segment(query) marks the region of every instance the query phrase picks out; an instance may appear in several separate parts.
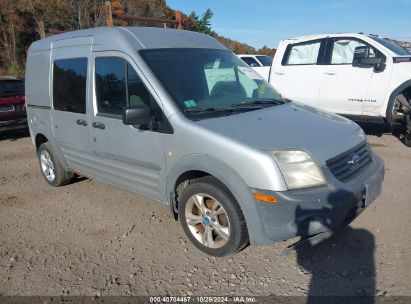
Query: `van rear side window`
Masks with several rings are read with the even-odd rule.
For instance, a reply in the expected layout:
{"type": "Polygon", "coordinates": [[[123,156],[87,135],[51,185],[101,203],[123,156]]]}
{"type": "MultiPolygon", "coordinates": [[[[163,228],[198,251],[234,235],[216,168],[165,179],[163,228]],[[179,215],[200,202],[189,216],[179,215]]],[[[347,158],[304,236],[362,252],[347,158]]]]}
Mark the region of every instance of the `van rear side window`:
{"type": "Polygon", "coordinates": [[[86,89],[87,67],[87,58],[74,58],[70,59],[55,60],[53,67],[53,105],[55,110],[86,114],[86,89]]]}

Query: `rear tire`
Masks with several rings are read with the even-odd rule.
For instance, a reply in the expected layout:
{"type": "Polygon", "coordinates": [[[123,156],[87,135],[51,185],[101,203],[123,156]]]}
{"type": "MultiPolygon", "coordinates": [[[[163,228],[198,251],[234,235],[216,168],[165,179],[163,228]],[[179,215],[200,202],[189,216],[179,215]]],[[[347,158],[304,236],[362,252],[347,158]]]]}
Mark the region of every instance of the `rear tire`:
{"type": "Polygon", "coordinates": [[[219,257],[225,256],[236,253],[242,250],[249,243],[248,233],[245,220],[241,210],[236,200],[224,185],[210,175],[193,181],[184,189],[179,198],[179,204],[178,208],[180,221],[184,231],[193,244],[200,250],[209,255],[219,257]]]}
{"type": "Polygon", "coordinates": [[[37,152],[39,162],[41,171],[44,178],[49,185],[56,187],[68,184],[74,176],[74,174],[65,170],[58,159],[50,143],[47,142],[40,145],[37,152]]]}

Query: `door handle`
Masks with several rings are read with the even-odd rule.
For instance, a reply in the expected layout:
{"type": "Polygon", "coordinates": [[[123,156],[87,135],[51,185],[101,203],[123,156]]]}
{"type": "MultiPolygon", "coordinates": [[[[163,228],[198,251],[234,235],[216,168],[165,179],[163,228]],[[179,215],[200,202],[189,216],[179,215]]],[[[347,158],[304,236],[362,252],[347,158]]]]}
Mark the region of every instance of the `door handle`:
{"type": "Polygon", "coordinates": [[[284,75],[287,73],[280,71],[276,72],[275,73],[275,74],[280,75],[284,75]]]}
{"type": "Polygon", "coordinates": [[[80,119],[79,118],[76,122],[77,124],[83,126],[87,126],[88,125],[86,120],[80,119]]]}
{"type": "Polygon", "coordinates": [[[334,75],[338,74],[334,71],[329,71],[324,73],[326,75],[334,75]]]}
{"type": "Polygon", "coordinates": [[[93,122],[92,125],[92,127],[104,130],[105,129],[105,125],[103,123],[99,122],[93,122]]]}

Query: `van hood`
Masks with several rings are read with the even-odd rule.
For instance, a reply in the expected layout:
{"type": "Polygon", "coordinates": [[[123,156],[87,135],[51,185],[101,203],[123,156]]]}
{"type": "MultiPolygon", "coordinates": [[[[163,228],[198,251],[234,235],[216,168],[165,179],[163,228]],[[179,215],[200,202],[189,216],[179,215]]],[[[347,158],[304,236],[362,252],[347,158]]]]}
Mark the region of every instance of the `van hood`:
{"type": "Polygon", "coordinates": [[[313,157],[319,165],[324,165],[327,160],[340,154],[359,144],[366,139],[363,131],[357,124],[345,118],[338,115],[323,111],[304,105],[292,102],[285,104],[239,114],[208,119],[201,120],[196,123],[211,131],[231,139],[258,149],[277,150],[292,149],[296,149],[308,151],[313,157]]]}

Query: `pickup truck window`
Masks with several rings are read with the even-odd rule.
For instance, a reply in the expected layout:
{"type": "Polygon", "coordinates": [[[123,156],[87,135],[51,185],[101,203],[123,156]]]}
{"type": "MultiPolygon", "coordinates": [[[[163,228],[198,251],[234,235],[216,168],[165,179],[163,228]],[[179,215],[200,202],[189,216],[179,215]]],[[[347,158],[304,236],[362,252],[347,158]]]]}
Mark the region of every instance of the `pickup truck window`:
{"type": "Polygon", "coordinates": [[[87,58],[73,58],[69,59],[55,60],[53,67],[53,106],[55,110],[86,114],[86,88],[87,66],[87,58]]]}
{"type": "MultiPolygon", "coordinates": [[[[359,40],[347,39],[334,40],[332,48],[331,64],[352,64],[353,61],[355,48],[361,46],[367,46],[359,40]]],[[[375,52],[372,47],[370,50],[370,58],[375,57],[375,52]]]]}
{"type": "Polygon", "coordinates": [[[95,73],[97,105],[98,113],[118,115],[121,115],[125,106],[132,105],[145,104],[150,105],[150,94],[135,71],[124,59],[117,57],[98,57],[95,61],[95,73]]]}
{"type": "Polygon", "coordinates": [[[305,65],[316,64],[318,57],[321,44],[321,40],[315,40],[317,41],[312,41],[296,44],[289,45],[286,51],[285,57],[283,63],[283,64],[288,65],[305,65]]]}
{"type": "Polygon", "coordinates": [[[327,59],[325,60],[325,64],[338,65],[351,65],[353,62],[355,48],[361,46],[370,46],[369,58],[373,58],[377,57],[384,56],[383,54],[365,42],[356,38],[339,37],[341,38],[330,38],[329,48],[327,59]]]}
{"type": "Polygon", "coordinates": [[[232,114],[285,103],[280,94],[257,73],[236,56],[229,51],[213,49],[191,49],[161,49],[141,50],[140,53],[149,66],[171,96],[178,107],[188,116],[197,116],[207,112],[207,116],[232,114]]]}
{"type": "Polygon", "coordinates": [[[398,45],[389,41],[385,39],[373,36],[368,36],[372,39],[381,44],[393,52],[397,55],[403,56],[410,55],[410,53],[409,52],[398,45]]]}

